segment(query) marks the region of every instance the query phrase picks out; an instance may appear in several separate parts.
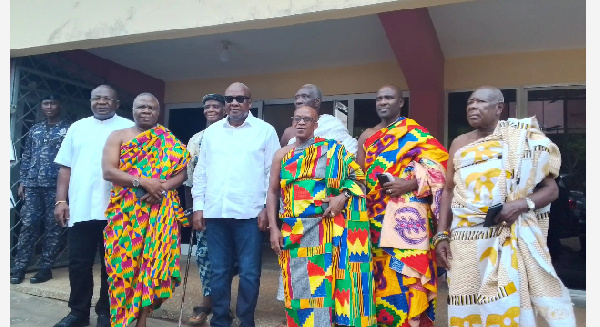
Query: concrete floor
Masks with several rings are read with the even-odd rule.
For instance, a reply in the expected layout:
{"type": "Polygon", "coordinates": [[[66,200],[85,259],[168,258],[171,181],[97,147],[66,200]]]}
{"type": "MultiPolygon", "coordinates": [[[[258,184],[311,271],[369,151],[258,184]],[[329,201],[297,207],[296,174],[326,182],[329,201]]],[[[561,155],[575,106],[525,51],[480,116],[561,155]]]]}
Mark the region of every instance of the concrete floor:
{"type": "MultiPolygon", "coordinates": [[[[46,283],[38,284],[30,284],[29,279],[34,273],[28,273],[23,283],[10,286],[10,325],[22,327],[29,326],[52,326],[69,313],[69,309],[67,305],[70,289],[67,268],[54,268],[53,273],[54,278],[46,283]]],[[[278,286],[279,269],[277,264],[276,257],[267,245],[263,253],[263,266],[259,298],[256,313],[256,326],[261,327],[275,327],[283,320],[283,304],[275,299],[278,286]]],[[[152,327],[164,326],[177,326],[183,289],[180,285],[176,290],[172,298],[165,302],[162,307],[154,312],[147,326],[152,327]]],[[[202,298],[202,289],[195,261],[192,257],[189,273],[183,312],[183,320],[184,324],[193,307],[199,305],[202,298]]],[[[437,317],[435,327],[447,326],[447,288],[445,283],[441,283],[439,288],[437,317]]],[[[582,307],[575,307],[577,326],[585,326],[586,313],[584,303],[582,307]]],[[[234,278],[232,289],[232,299],[237,299],[237,291],[238,279],[234,278]]],[[[98,285],[100,264],[94,267],[95,284],[98,285]]],[[[91,313],[91,326],[95,326],[96,316],[92,308],[91,313]]],[[[182,257],[182,275],[185,270],[186,256],[182,257]]],[[[538,319],[540,327],[549,326],[542,319],[538,319]]],[[[235,300],[232,300],[232,309],[235,314],[235,300]]],[[[97,294],[95,294],[91,304],[97,302],[97,294]]]]}

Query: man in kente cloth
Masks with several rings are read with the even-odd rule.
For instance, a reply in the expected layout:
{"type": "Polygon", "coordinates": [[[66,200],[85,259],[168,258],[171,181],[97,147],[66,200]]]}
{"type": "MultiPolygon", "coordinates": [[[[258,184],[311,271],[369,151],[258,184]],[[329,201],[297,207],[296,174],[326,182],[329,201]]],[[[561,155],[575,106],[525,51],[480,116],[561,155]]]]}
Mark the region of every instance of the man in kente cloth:
{"type": "Polygon", "coordinates": [[[382,121],[373,128],[368,129],[360,136],[357,162],[364,168],[368,192],[366,196],[373,248],[376,310],[378,325],[410,327],[421,326],[433,326],[437,293],[436,259],[435,250],[430,244],[431,238],[434,234],[439,209],[439,201],[444,183],[445,168],[448,155],[446,150],[428,131],[414,120],[401,116],[401,108],[404,103],[402,93],[396,86],[386,85],[379,89],[376,98],[376,112],[382,121]],[[388,223],[392,232],[387,235],[396,235],[401,242],[388,242],[389,238],[385,238],[382,229],[388,207],[390,211],[388,223]],[[376,175],[385,173],[391,175],[394,179],[381,185],[376,175]]]}
{"type": "Polygon", "coordinates": [[[572,303],[569,292],[558,277],[552,264],[546,241],[549,224],[550,203],[558,197],[559,191],[554,179],[559,173],[561,158],[558,147],[542,133],[535,118],[498,120],[504,108],[504,98],[500,90],[494,87],[484,86],[472,93],[467,102],[466,110],[467,120],[474,130],[459,136],[451,143],[447,177],[447,183],[442,196],[438,234],[435,242],[440,264],[448,268],[448,326],[536,326],[536,314],[542,315],[550,327],[576,327],[572,303]],[[493,207],[499,204],[503,205],[495,215],[493,207]],[[488,211],[490,220],[486,223],[488,211]]]}
{"type": "Polygon", "coordinates": [[[317,127],[318,113],[314,108],[304,106],[295,110],[293,120],[296,142],[278,150],[274,155],[267,199],[267,210],[272,248],[278,255],[283,274],[287,326],[314,326],[318,327],[338,325],[355,326],[375,326],[372,268],[368,218],[366,214],[364,191],[364,174],[352,156],[336,141],[313,137],[317,127]],[[283,223],[281,231],[276,227],[277,203],[281,198],[279,217],[283,223]]]}
{"type": "Polygon", "coordinates": [[[188,226],[176,189],[187,179],[186,167],[190,157],[186,148],[169,130],[157,123],[160,111],[159,101],[150,93],[142,93],[134,100],[133,109],[134,127],[115,131],[108,138],[103,152],[102,165],[104,179],[112,182],[111,198],[106,213],[108,224],[105,229],[105,258],[108,276],[110,298],[111,326],[127,326],[137,318],[136,327],[145,327],[148,315],[170,297],[181,279],[180,268],[180,225],[188,226]]]}

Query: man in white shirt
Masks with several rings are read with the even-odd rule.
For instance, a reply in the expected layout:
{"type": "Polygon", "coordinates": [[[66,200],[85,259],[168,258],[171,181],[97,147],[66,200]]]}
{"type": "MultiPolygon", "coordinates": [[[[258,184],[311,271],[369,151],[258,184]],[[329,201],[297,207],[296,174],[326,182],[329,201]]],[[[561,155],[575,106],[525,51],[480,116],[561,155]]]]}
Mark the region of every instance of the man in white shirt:
{"type": "Polygon", "coordinates": [[[94,116],[79,120],[71,125],[62,143],[55,160],[60,166],[57,184],[56,202],[54,215],[58,223],[65,228],[68,223],[69,269],[69,276],[71,291],[68,305],[72,311],[53,327],[65,327],[88,326],[92,295],[94,291],[92,270],[97,252],[101,258],[101,281],[99,299],[95,306],[95,310],[98,316],[97,326],[110,327],[110,308],[106,268],[104,258],[104,242],[103,231],[107,223],[105,212],[109,202],[111,183],[103,179],[101,166],[102,152],[107,138],[112,131],[130,127],[134,125],[132,121],[115,115],[119,102],[116,91],[107,85],[101,85],[91,91],[91,109],[94,116]]]}
{"type": "MultiPolygon", "coordinates": [[[[317,129],[314,132],[315,137],[320,137],[335,140],[344,146],[349,153],[357,154],[357,140],[350,135],[341,120],[331,115],[323,114],[319,116],[317,129]]],[[[295,100],[294,104],[296,109],[304,106],[308,106],[314,108],[319,112],[322,99],[322,92],[316,85],[310,84],[306,84],[299,89],[295,95],[295,100]]],[[[284,132],[281,139],[281,146],[289,145],[295,143],[294,128],[290,125],[284,132]]]]}
{"type": "Polygon", "coordinates": [[[236,313],[243,327],[255,327],[254,317],[259,291],[261,271],[261,248],[263,237],[262,231],[266,231],[268,223],[264,208],[271,164],[274,154],[280,147],[275,129],[269,124],[253,116],[250,112],[251,102],[251,92],[243,83],[234,83],[224,92],[228,117],[211,125],[205,130],[197,165],[194,171],[192,192],[194,209],[193,222],[195,230],[206,230],[209,260],[212,268],[211,286],[212,290],[213,316],[209,324],[213,327],[230,327],[232,322],[230,314],[231,288],[234,254],[239,260],[239,283],[236,313]]]}

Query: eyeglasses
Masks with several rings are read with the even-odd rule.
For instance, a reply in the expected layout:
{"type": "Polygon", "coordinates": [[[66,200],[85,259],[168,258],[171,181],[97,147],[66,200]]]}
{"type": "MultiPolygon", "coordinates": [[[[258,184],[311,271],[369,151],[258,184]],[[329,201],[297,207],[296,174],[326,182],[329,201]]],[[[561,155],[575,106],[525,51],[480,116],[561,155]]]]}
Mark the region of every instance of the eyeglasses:
{"type": "Polygon", "coordinates": [[[243,96],[224,96],[226,103],[232,103],[234,99],[235,100],[239,103],[241,104],[242,103],[246,100],[250,99],[249,97],[243,96]]]}
{"type": "Polygon", "coordinates": [[[105,102],[119,101],[117,100],[119,99],[114,99],[109,97],[103,96],[98,96],[90,98],[91,102],[99,102],[101,100],[105,102]]]}
{"type": "Polygon", "coordinates": [[[318,121],[310,117],[306,117],[294,116],[295,117],[291,117],[294,123],[300,123],[298,122],[303,121],[305,123],[315,122],[318,121]]]}

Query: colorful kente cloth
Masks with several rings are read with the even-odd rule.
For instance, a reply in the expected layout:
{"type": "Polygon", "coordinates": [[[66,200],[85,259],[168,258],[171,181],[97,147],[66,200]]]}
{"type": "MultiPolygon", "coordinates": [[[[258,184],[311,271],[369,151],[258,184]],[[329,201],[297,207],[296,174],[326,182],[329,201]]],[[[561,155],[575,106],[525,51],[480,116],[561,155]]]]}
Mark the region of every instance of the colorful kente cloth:
{"type": "Polygon", "coordinates": [[[574,315],[569,293],[558,277],[552,265],[546,242],[550,205],[521,215],[511,227],[482,227],[489,206],[523,198],[532,193],[535,186],[546,177],[558,176],[561,160],[559,149],[540,131],[535,118],[501,120],[492,135],[469,144],[458,150],[454,156],[455,186],[451,206],[453,214],[450,245],[452,256],[448,273],[449,297],[448,317],[450,326],[536,326],[535,310],[542,315],[550,326],[575,326],[574,315]]]}
{"type": "MultiPolygon", "coordinates": [[[[106,253],[105,258],[110,291],[111,326],[126,326],[138,317],[140,309],[152,305],[156,308],[166,299],[171,297],[175,287],[180,284],[180,231],[179,222],[186,226],[189,224],[184,216],[177,191],[173,189],[168,191],[161,203],[151,205],[140,200],[135,193],[138,188],[126,188],[113,184],[110,202],[106,212],[108,223],[104,233],[106,253]]],[[[133,176],[168,179],[185,169],[190,157],[184,145],[168,130],[160,125],[142,133],[132,140],[121,145],[120,169],[133,176]]]]}
{"type": "MultiPolygon", "coordinates": [[[[422,203],[426,206],[427,217],[417,217],[422,220],[427,219],[429,239],[434,235],[438,214],[442,187],[445,182],[445,170],[448,157],[447,150],[424,128],[411,119],[400,117],[396,122],[378,131],[365,141],[366,156],[365,160],[366,180],[369,191],[367,195],[367,210],[370,220],[371,235],[373,244],[373,252],[377,321],[379,325],[398,326],[432,326],[434,321],[437,290],[436,261],[435,250],[431,244],[429,250],[401,249],[386,247],[379,247],[382,223],[390,197],[381,187],[376,177],[377,174],[387,172],[396,177],[407,179],[417,178],[419,190],[399,196],[396,201],[407,203],[422,203]],[[428,172],[422,177],[414,175],[415,165],[421,165],[428,172]]],[[[411,227],[399,225],[399,229],[411,227]]]]}
{"type": "Polygon", "coordinates": [[[374,326],[376,322],[374,312],[372,267],[370,250],[369,223],[366,213],[363,185],[364,175],[353,156],[346,151],[343,146],[332,140],[315,138],[290,151],[283,157],[281,167],[281,207],[280,217],[283,221],[282,232],[284,239],[284,248],[279,260],[283,276],[287,327],[331,326],[335,324],[350,326],[374,326]],[[335,217],[323,218],[322,199],[338,195],[346,188],[353,194],[343,211],[335,217]]]}

